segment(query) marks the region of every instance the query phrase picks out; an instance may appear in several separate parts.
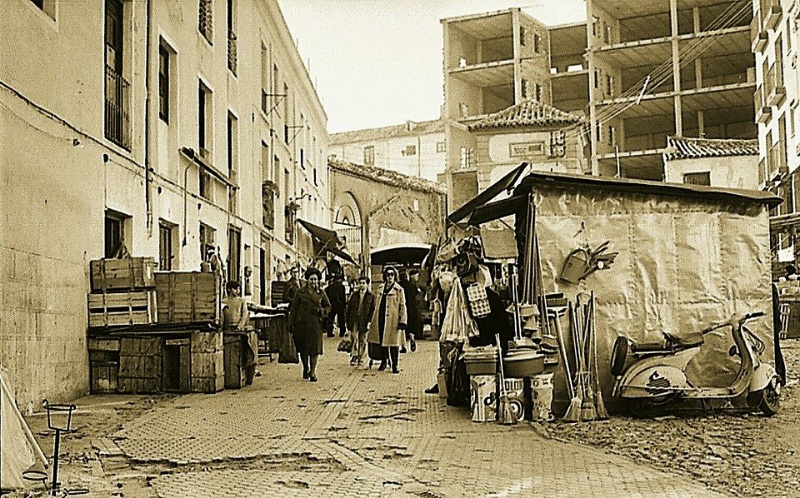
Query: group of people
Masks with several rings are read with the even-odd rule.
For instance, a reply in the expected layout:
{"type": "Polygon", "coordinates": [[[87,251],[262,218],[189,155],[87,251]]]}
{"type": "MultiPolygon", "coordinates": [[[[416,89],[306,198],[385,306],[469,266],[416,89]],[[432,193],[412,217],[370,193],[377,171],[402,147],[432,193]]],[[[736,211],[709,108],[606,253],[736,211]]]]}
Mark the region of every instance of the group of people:
{"type": "Polygon", "coordinates": [[[405,271],[401,277],[396,268],[390,266],[383,269],[383,283],[374,295],[370,289],[370,279],[364,275],[359,277],[355,288],[348,298],[341,274],[334,275],[329,285],[323,290],[321,272],[313,265],[305,273],[306,285],[300,285],[296,273],[291,276],[284,292],[285,298],[291,301],[288,321],[288,325],[301,361],[303,378],[316,383],[318,358],[323,352],[323,335],[334,336],[333,330],[334,324],[339,328],[340,337],[349,332],[352,339],[350,362],[353,366],[362,366],[367,358],[381,361],[378,370],[383,371],[390,367],[393,373],[399,373],[399,353],[409,342],[412,352],[415,348],[414,334],[421,332],[421,320],[416,298],[417,292],[415,284],[409,280],[405,271]]]}

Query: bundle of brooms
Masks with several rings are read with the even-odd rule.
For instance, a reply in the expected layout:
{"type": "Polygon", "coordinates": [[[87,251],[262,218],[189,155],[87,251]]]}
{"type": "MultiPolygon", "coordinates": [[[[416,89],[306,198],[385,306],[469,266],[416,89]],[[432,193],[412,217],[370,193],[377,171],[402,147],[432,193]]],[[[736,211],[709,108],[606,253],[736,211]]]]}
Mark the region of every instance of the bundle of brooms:
{"type": "Polygon", "coordinates": [[[597,362],[597,341],[595,323],[595,293],[591,293],[586,301],[586,294],[579,294],[574,305],[570,301],[568,308],[570,323],[570,333],[573,345],[575,372],[574,379],[570,378],[568,366],[565,370],[571,397],[570,404],[564,417],[564,421],[571,422],[589,421],[608,418],[607,412],[599,385],[599,370],[597,362]]]}

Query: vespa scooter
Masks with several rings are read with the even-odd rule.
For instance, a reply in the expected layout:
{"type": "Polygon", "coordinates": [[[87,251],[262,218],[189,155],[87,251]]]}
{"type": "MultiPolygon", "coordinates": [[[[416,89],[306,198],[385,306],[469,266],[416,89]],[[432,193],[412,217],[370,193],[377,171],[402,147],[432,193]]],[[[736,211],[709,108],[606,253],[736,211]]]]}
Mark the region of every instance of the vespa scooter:
{"type": "Polygon", "coordinates": [[[726,322],[713,325],[688,341],[663,331],[665,341],[657,345],[637,344],[625,337],[618,337],[613,347],[611,361],[611,372],[616,378],[613,395],[628,401],[628,407],[634,416],[653,416],[680,399],[732,399],[746,393],[749,407],[757,407],[769,417],[779,412],[780,392],[780,378],[772,365],[762,362],[761,357],[765,350],[765,343],[746,327],[747,322],[764,315],[763,310],[739,316],[734,315],[726,322]],[[735,380],[728,386],[698,387],[691,384],[685,374],[686,366],[703,344],[705,334],[728,326],[734,342],[729,354],[741,356],[741,363],[735,380]],[[630,355],[635,361],[627,366],[630,355]]]}

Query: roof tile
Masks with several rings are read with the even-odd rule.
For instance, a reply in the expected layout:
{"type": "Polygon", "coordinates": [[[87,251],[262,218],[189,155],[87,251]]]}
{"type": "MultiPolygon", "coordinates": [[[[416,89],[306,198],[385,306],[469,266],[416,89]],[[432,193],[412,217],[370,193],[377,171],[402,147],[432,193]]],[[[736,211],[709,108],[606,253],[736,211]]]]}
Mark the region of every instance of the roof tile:
{"type": "Polygon", "coordinates": [[[538,101],[529,99],[490,115],[484,119],[470,126],[471,131],[513,127],[547,126],[573,124],[581,122],[584,117],[575,113],[566,112],[538,101]]]}
{"type": "Polygon", "coordinates": [[[753,155],[757,156],[759,152],[757,139],[721,139],[689,138],[677,136],[669,136],[667,139],[667,146],[671,151],[664,154],[665,160],[691,159],[696,158],[753,155]]]}

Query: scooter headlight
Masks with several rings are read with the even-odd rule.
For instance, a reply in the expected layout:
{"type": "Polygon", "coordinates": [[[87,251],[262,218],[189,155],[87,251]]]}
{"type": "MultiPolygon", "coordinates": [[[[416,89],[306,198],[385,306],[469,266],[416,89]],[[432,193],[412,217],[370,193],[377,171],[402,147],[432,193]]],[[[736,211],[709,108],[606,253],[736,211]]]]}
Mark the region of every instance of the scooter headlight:
{"type": "Polygon", "coordinates": [[[610,368],[611,374],[616,377],[620,376],[624,371],[629,349],[629,342],[627,338],[622,336],[618,336],[615,342],[612,350],[610,368]]]}

